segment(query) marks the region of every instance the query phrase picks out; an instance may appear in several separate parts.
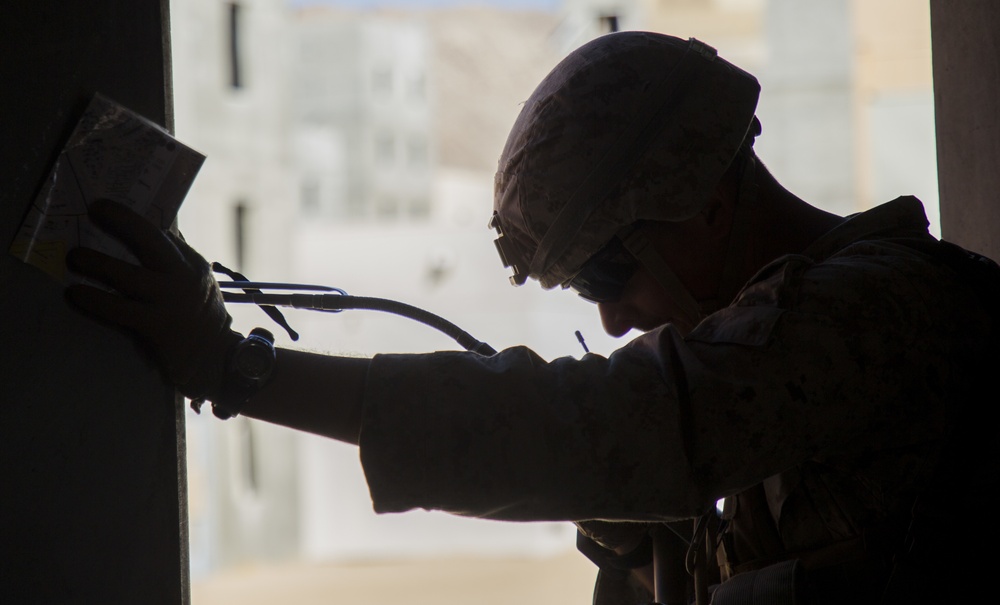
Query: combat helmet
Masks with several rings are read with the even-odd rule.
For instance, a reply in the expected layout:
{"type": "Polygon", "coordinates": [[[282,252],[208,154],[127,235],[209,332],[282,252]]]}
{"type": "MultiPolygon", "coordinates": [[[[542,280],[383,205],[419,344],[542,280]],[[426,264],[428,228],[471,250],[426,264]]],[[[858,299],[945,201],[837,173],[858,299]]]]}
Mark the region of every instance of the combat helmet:
{"type": "Polygon", "coordinates": [[[702,211],[730,164],[760,130],[754,115],[760,87],[755,77],[718,57],[714,49],[694,39],[686,40],[651,32],[621,32],[601,36],[572,52],[547,75],[524,104],[502,151],[495,179],[494,212],[489,225],[499,233],[496,242],[504,266],[512,268],[511,283],[521,285],[531,276],[545,288],[567,287],[585,263],[627,227],[643,221],[684,221],[702,211]]]}

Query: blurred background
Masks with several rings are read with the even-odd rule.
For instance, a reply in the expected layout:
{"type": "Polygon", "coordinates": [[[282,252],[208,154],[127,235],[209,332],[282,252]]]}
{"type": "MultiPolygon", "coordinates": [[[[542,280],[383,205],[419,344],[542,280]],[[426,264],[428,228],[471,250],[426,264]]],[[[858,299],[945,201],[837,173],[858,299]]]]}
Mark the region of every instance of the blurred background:
{"type": "MultiPolygon", "coordinates": [[[[508,130],[535,85],[568,51],[597,36],[616,30],[649,30],[702,40],[761,80],[759,156],[781,182],[807,202],[846,215],[908,193],[921,197],[938,234],[929,9],[923,0],[481,0],[341,0],[173,0],[171,7],[175,117],[177,137],[208,157],[180,214],[186,239],[205,255],[255,279],[341,286],[351,294],[398,299],[441,315],[497,348],[525,343],[547,359],[584,354],[573,332],[580,329],[592,351],[605,355],[624,343],[604,336],[594,307],[567,292],[510,287],[486,225],[492,210],[493,173],[508,130]]],[[[189,413],[187,434],[192,592],[195,605],[223,603],[436,603],[588,603],[596,569],[575,551],[572,524],[513,524],[461,518],[423,511],[378,517],[373,513],[355,447],[242,418],[225,422],[189,413]]],[[[302,337],[293,343],[256,308],[232,308],[237,329],[269,328],[282,346],[345,355],[457,349],[447,337],[407,319],[362,310],[332,315],[289,310],[285,316],[302,337]]]]}

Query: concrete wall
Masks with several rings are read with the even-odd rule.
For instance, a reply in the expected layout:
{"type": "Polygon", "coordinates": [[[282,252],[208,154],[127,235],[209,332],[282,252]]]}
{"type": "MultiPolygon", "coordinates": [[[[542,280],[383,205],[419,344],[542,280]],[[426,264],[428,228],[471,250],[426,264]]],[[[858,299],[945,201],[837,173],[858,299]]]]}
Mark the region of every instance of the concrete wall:
{"type": "MultiPolygon", "coordinates": [[[[0,601],[7,603],[187,603],[184,469],[178,446],[183,444],[183,419],[174,394],[130,336],[85,318],[65,305],[62,286],[42,272],[5,254],[0,255],[0,369],[0,477],[3,487],[0,510],[0,601]]],[[[0,27],[0,115],[4,115],[0,152],[0,243],[6,250],[56,155],[90,97],[97,90],[161,124],[170,122],[169,64],[164,0],[97,0],[80,4],[49,0],[14,0],[5,2],[0,27]]]]}
{"type": "Polygon", "coordinates": [[[997,201],[1000,188],[1000,115],[997,110],[1000,93],[1000,46],[996,37],[1000,28],[1000,4],[990,0],[979,0],[959,3],[942,0],[932,0],[930,4],[933,52],[934,94],[937,125],[937,147],[942,233],[945,238],[995,258],[1000,258],[1000,206],[997,201]]]}

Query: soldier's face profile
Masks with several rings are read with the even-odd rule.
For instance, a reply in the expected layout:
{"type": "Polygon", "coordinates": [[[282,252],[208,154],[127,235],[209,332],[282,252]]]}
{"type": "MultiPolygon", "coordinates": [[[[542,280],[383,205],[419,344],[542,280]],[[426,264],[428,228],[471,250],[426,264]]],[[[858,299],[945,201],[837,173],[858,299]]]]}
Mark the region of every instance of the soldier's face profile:
{"type": "Polygon", "coordinates": [[[614,302],[606,302],[598,303],[598,308],[605,331],[613,337],[620,337],[632,329],[648,331],[667,323],[674,323],[683,334],[694,328],[690,319],[686,318],[678,305],[669,296],[648,270],[640,266],[626,284],[619,299],[614,302]]]}

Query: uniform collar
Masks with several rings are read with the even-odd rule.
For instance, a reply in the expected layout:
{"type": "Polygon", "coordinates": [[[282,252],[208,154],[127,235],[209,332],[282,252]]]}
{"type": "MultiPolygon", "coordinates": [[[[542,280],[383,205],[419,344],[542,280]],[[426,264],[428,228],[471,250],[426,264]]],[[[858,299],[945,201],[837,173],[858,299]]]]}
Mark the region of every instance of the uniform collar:
{"type": "Polygon", "coordinates": [[[801,254],[814,259],[822,259],[828,257],[846,246],[859,241],[892,237],[901,237],[928,236],[928,223],[922,202],[914,196],[902,196],[893,200],[866,211],[848,216],[842,222],[809,245],[801,254]]]}

